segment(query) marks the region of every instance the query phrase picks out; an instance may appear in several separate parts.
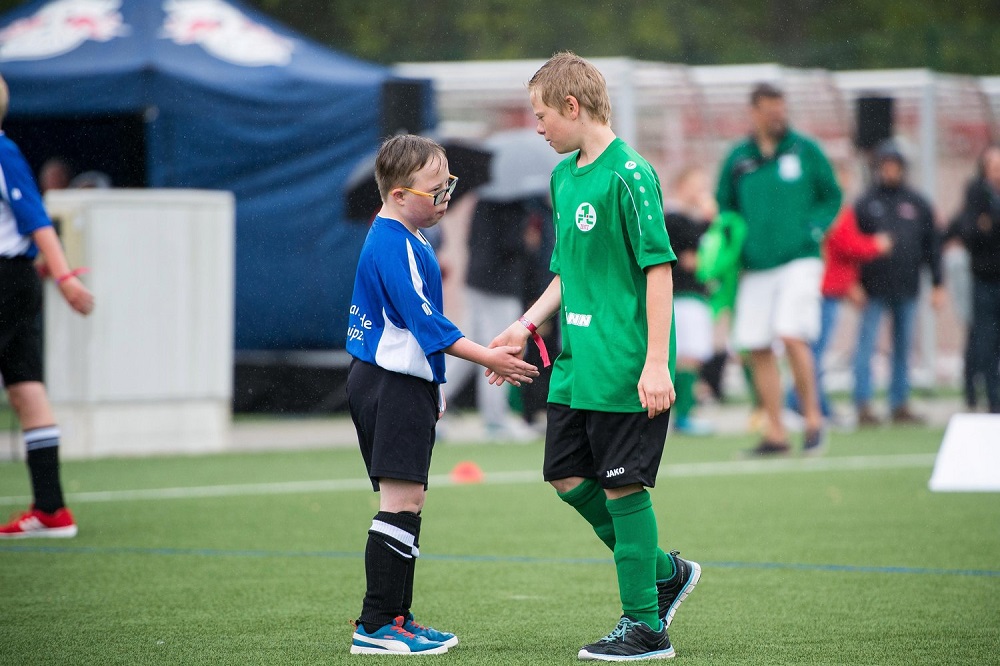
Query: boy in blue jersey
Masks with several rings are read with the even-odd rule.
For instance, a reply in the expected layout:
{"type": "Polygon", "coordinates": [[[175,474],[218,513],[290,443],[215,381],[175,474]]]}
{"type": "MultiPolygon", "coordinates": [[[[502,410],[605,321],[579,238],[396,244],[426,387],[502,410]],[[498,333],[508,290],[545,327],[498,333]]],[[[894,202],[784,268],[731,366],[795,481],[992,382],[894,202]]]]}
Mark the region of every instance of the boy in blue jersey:
{"type": "MultiPolygon", "coordinates": [[[[41,316],[42,308],[42,284],[33,262],[40,253],[62,296],[73,309],[86,316],[93,308],[93,296],[68,266],[59,239],[45,210],[29,167],[17,146],[0,130],[0,376],[22,429],[33,494],[33,503],[29,510],[0,528],[0,539],[35,537],[71,538],[77,534],[77,526],[69,510],[65,507],[59,472],[59,450],[60,435],[43,381],[41,316]]],[[[6,116],[9,98],[6,83],[0,77],[0,122],[6,116]]]]}
{"type": "Polygon", "coordinates": [[[444,215],[457,179],[450,174],[444,148],[427,138],[401,134],[384,142],[376,157],[376,178],[383,203],[361,251],[350,310],[347,351],[353,356],[347,386],[349,408],[372,486],[380,494],[379,509],[369,530],[365,556],[367,588],[360,617],[355,623],[351,654],[441,654],[459,642],[456,635],[416,624],[410,611],[421,521],[436,423],[444,409],[440,385],[445,382],[445,353],[484,365],[498,378],[519,385],[539,375],[536,368],[520,359],[521,346],[505,346],[488,349],[469,340],[443,314],[441,273],[432,249],[420,231],[435,226],[444,215]]]}

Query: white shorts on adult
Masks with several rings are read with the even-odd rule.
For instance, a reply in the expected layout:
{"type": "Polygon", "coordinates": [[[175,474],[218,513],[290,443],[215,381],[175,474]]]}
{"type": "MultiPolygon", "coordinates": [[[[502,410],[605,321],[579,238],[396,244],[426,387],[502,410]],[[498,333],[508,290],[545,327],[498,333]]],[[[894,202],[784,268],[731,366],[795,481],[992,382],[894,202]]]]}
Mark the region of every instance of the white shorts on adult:
{"type": "Polygon", "coordinates": [[[679,359],[690,359],[701,362],[708,360],[714,352],[713,323],[711,307],[702,299],[680,296],[674,300],[674,311],[676,326],[676,354],[679,359]]]}
{"type": "Polygon", "coordinates": [[[734,329],[734,345],[741,350],[756,350],[770,348],[775,341],[781,338],[790,338],[812,342],[817,338],[820,330],[821,281],[824,263],[818,258],[802,258],[768,270],[744,272],[741,276],[737,296],[734,329]]]}

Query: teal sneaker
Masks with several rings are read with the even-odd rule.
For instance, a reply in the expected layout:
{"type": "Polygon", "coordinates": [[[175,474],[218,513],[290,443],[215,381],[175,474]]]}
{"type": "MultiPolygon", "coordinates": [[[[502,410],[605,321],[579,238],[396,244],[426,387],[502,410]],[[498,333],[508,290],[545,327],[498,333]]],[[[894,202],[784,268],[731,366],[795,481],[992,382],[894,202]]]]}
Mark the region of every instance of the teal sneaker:
{"type": "Polygon", "coordinates": [[[617,627],[607,636],[594,643],[583,647],[578,653],[578,659],[586,661],[635,661],[673,658],[676,653],[670,642],[665,624],[661,622],[658,630],[653,630],[644,623],[635,621],[627,616],[622,616],[617,627]]]}
{"type": "Polygon", "coordinates": [[[683,559],[679,557],[679,551],[671,551],[669,555],[673,562],[675,573],[669,580],[657,581],[659,615],[665,625],[669,627],[678,608],[698,583],[702,574],[701,566],[696,562],[683,559]]]}
{"type": "Polygon", "coordinates": [[[361,654],[426,655],[445,654],[449,648],[442,643],[428,640],[425,636],[418,636],[404,628],[405,619],[400,615],[392,623],[388,624],[369,634],[362,624],[356,622],[350,654],[361,654]]]}
{"type": "Polygon", "coordinates": [[[426,627],[416,622],[412,613],[407,616],[403,628],[417,636],[422,636],[433,642],[441,643],[450,648],[455,646],[460,642],[454,633],[439,631],[430,627],[426,627]]]}

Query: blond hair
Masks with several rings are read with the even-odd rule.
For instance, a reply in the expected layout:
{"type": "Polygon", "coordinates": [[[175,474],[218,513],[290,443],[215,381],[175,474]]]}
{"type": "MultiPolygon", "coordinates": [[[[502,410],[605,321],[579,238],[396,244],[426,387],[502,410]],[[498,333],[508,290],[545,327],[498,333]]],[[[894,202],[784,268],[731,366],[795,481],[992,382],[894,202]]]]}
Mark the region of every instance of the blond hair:
{"type": "Polygon", "coordinates": [[[5,119],[9,106],[9,89],[4,78],[0,75],[0,123],[5,119]]]}
{"type": "Polygon", "coordinates": [[[561,112],[566,108],[566,96],[573,96],[595,121],[605,124],[610,124],[611,116],[611,106],[606,82],[602,74],[593,64],[569,51],[555,53],[536,73],[527,84],[528,90],[539,94],[544,104],[561,112]]]}
{"type": "Polygon", "coordinates": [[[409,134],[401,134],[392,137],[383,142],[376,156],[375,167],[375,175],[380,194],[383,200],[387,200],[391,191],[399,187],[412,187],[415,173],[434,160],[444,160],[446,157],[444,148],[434,141],[425,137],[409,134]]]}

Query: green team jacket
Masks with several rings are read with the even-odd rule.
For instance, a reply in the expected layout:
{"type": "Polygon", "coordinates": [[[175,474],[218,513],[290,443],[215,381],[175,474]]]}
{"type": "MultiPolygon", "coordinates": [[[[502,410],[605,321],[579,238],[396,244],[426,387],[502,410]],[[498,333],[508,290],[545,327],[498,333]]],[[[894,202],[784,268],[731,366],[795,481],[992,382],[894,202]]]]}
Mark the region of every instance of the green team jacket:
{"type": "Polygon", "coordinates": [[[816,142],[790,129],[779,143],[773,157],[764,158],[752,137],[737,144],[723,164],[720,174],[717,195],[720,211],[738,212],[747,223],[747,234],[742,253],[742,268],[749,270],[764,270],[783,265],[796,259],[820,256],[820,244],[826,231],[836,217],[841,204],[841,193],[829,162],[816,142]]]}

